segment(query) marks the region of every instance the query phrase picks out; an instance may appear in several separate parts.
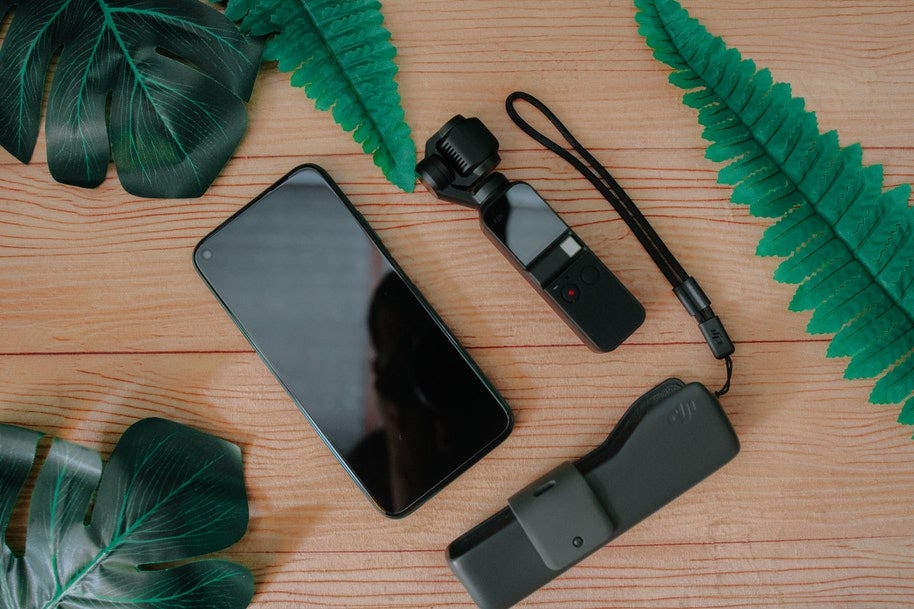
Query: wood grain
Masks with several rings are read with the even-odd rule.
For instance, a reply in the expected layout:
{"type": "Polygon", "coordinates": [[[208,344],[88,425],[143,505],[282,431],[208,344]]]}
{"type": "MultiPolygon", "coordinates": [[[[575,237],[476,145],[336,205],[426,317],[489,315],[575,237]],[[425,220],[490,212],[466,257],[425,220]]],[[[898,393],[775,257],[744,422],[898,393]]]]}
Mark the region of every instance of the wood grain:
{"type": "MultiPolygon", "coordinates": [[[[57,184],[48,176],[42,135],[32,164],[22,165],[0,150],[0,421],[32,427],[109,452],[122,430],[142,416],[165,416],[236,441],[244,450],[252,516],[249,534],[225,555],[253,567],[257,581],[254,609],[297,607],[471,607],[471,601],[446,567],[443,552],[449,541],[497,509],[525,482],[599,444],[631,401],[668,375],[718,384],[723,374],[651,262],[611,209],[578,177],[508,124],[501,107],[505,94],[521,87],[545,98],[615,174],[688,269],[700,278],[738,344],[734,388],[723,402],[743,442],[741,456],[716,475],[523,603],[527,607],[595,608],[738,607],[911,607],[914,587],[914,443],[895,419],[897,408],[866,404],[871,382],[842,380],[844,361],[824,358],[828,338],[803,333],[809,315],[786,312],[792,289],[770,279],[777,262],[752,255],[766,222],[729,203],[729,190],[716,184],[716,166],[704,159],[699,125],[637,34],[631,3],[600,0],[413,2],[386,0],[385,16],[399,50],[400,84],[407,116],[420,143],[453,113],[481,116],[501,140],[505,173],[532,182],[645,304],[649,319],[629,342],[613,354],[595,355],[584,349],[480,234],[473,213],[418,193],[404,194],[389,186],[353,143],[270,66],[263,71],[250,106],[252,127],[235,156],[205,198],[189,202],[132,198],[120,189],[113,168],[103,186],[89,192],[57,184]],[[373,512],[199,280],[189,259],[196,241],[293,166],[317,161],[331,172],[510,403],[518,420],[511,438],[411,517],[392,522],[373,512]]],[[[914,8],[908,0],[823,0],[805,5],[781,0],[691,1],[687,6],[711,28],[805,96],[825,129],[838,129],[845,144],[862,140],[866,162],[884,164],[889,187],[914,179],[914,8]]],[[[25,531],[17,525],[9,542],[20,545],[25,531]]]]}

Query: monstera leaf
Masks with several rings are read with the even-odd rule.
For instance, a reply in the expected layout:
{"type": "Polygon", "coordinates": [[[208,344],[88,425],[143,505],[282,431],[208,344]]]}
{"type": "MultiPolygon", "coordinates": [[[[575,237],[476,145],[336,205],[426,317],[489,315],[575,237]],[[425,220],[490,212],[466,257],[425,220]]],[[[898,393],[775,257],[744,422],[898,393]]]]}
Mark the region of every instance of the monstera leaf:
{"type": "Polygon", "coordinates": [[[243,31],[258,36],[270,35],[264,53],[264,59],[277,60],[280,71],[293,72],[292,86],[302,87],[319,110],[331,110],[335,120],[345,131],[353,131],[353,137],[374,160],[391,182],[410,193],[415,187],[416,148],[406,123],[396,80],[395,47],[389,42],[390,33],[384,28],[380,2],[370,0],[229,0],[225,15],[239,22],[243,31]]]}
{"type": "MultiPolygon", "coordinates": [[[[161,419],[145,419],[126,430],[103,471],[98,453],[55,439],[38,476],[31,499],[24,556],[16,556],[0,541],[0,609],[242,609],[252,598],[252,577],[246,568],[221,560],[186,561],[190,558],[225,548],[239,539],[246,529],[248,514],[239,448],[225,441],[161,419]]],[[[33,465],[39,433],[0,424],[0,539],[4,539],[17,496],[33,465]]]]}
{"type": "Polygon", "coordinates": [[[755,64],[711,34],[674,0],[635,0],[640,31],[658,59],[674,68],[669,82],[688,91],[683,103],[697,110],[704,138],[712,142],[706,154],[710,160],[729,163],[719,174],[719,182],[735,186],[732,201],[748,205],[752,215],[780,219],[765,232],[756,253],[786,257],[775,273],[776,280],[799,285],[790,307],[794,310],[815,310],[807,329],[812,334],[835,333],[827,355],[851,357],[846,373],[847,378],[879,377],[869,399],[875,403],[906,402],[898,421],[914,425],[914,300],[914,212],[907,205],[912,190],[908,184],[883,192],[882,166],[863,166],[861,146],[840,147],[836,132],[820,133],[815,114],[804,109],[804,100],[791,95],[790,85],[774,82],[768,69],[758,70],[755,64]]]}
{"type": "Polygon", "coordinates": [[[96,187],[104,178],[112,157],[124,188],[135,195],[158,197],[195,197],[203,193],[230,157],[245,131],[247,119],[244,101],[251,93],[261,54],[260,44],[247,38],[218,11],[197,0],[0,0],[0,21],[12,8],[13,18],[0,51],[0,144],[23,162],[29,162],[37,140],[45,83],[52,58],[60,52],[48,99],[46,127],[49,171],[60,182],[86,187],[96,187]]]}

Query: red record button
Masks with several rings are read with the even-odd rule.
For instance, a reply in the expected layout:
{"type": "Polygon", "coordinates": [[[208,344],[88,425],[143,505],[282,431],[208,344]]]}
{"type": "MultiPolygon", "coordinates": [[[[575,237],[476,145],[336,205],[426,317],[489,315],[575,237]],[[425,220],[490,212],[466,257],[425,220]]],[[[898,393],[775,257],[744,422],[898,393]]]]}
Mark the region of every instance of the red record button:
{"type": "Polygon", "coordinates": [[[576,285],[572,284],[567,284],[562,290],[562,295],[563,299],[567,302],[574,302],[578,299],[579,295],[579,289],[576,285]]]}

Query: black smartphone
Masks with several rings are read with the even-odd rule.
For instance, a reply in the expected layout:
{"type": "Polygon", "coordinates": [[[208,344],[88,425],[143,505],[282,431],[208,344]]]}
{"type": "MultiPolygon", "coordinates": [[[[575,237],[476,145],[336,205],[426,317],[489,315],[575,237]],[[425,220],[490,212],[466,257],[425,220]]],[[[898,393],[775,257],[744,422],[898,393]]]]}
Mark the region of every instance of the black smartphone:
{"type": "Polygon", "coordinates": [[[510,409],[390,255],[374,231],[327,174],[314,164],[296,168],[204,238],[194,251],[194,265],[235,322],[355,482],[385,515],[398,518],[409,513],[491,450],[510,433],[513,421],[510,409]]]}

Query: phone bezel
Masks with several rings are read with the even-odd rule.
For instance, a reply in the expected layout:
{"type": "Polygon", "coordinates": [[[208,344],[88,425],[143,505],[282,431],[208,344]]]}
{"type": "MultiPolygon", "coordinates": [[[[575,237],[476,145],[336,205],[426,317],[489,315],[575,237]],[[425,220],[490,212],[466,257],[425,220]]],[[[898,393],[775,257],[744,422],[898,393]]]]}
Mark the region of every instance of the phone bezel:
{"type": "Polygon", "coordinates": [[[396,519],[409,515],[473,465],[508,437],[513,428],[514,418],[511,408],[426,299],[395,260],[372,227],[325,170],[316,164],[306,163],[294,168],[216,227],[197,244],[193,252],[194,267],[212,293],[257,354],[308,421],[311,426],[357,486],[376,508],[387,517],[396,519]],[[208,240],[295,175],[304,170],[313,170],[334,192],[365,234],[433,320],[490,393],[506,415],[506,425],[504,429],[480,447],[467,459],[446,476],[402,509],[394,511],[387,511],[371,493],[314,421],[306,408],[281,379],[274,368],[258,350],[242,324],[207,278],[199,263],[198,256],[208,240]]]}

